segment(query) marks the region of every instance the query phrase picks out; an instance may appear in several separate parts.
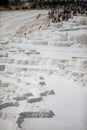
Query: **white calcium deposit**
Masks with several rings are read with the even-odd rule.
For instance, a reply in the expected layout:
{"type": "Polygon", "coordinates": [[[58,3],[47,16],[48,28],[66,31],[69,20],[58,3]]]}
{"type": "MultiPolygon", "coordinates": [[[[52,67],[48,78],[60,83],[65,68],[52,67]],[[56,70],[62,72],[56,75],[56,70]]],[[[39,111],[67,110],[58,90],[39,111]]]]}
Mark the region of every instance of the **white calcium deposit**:
{"type": "Polygon", "coordinates": [[[49,23],[47,16],[47,11],[43,10],[33,10],[29,11],[14,11],[0,12],[0,130],[87,130],[87,100],[86,102],[87,96],[87,16],[76,16],[72,19],[67,22],[59,23],[49,23]],[[37,19],[37,14],[41,13],[40,19],[37,19]]]}

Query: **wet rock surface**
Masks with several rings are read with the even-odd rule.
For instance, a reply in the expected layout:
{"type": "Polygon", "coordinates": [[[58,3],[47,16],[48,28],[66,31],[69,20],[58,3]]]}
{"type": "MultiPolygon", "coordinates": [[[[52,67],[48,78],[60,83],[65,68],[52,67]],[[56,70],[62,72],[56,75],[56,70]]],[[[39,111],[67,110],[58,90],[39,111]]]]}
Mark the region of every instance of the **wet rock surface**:
{"type": "Polygon", "coordinates": [[[9,85],[9,83],[3,83],[1,80],[0,83],[0,87],[8,87],[9,85]]]}
{"type": "Polygon", "coordinates": [[[43,85],[47,85],[46,84],[43,80],[43,82],[39,82],[39,84],[43,86],[43,85]]]}
{"type": "Polygon", "coordinates": [[[26,100],[29,96],[30,97],[34,95],[31,93],[27,93],[22,96],[16,97],[14,99],[18,101],[22,100],[26,100]]]}
{"type": "Polygon", "coordinates": [[[5,65],[0,65],[0,71],[4,71],[5,67],[5,65]]]}
{"type": "Polygon", "coordinates": [[[27,100],[28,103],[34,103],[42,101],[42,97],[34,97],[32,98],[27,100]]]}
{"type": "Polygon", "coordinates": [[[47,91],[40,93],[40,97],[41,96],[54,95],[55,94],[54,90],[49,90],[51,91],[47,91]]]}
{"type": "Polygon", "coordinates": [[[48,110],[43,110],[41,111],[36,111],[32,112],[34,111],[20,113],[18,118],[16,122],[18,126],[18,127],[22,128],[21,125],[25,118],[54,118],[52,117],[56,115],[52,112],[54,111],[48,110]]]}
{"type": "Polygon", "coordinates": [[[4,108],[12,106],[17,106],[15,107],[19,106],[18,102],[12,103],[14,102],[8,102],[10,103],[6,103],[0,104],[0,110],[2,110],[4,108]]]}

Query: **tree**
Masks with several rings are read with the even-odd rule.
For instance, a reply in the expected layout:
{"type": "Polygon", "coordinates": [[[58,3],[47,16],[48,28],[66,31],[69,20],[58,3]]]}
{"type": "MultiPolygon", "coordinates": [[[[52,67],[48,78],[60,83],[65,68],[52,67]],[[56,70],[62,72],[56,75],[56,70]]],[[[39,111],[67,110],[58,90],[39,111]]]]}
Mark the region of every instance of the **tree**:
{"type": "Polygon", "coordinates": [[[0,5],[5,5],[9,4],[9,1],[7,0],[0,0],[0,5]]]}
{"type": "Polygon", "coordinates": [[[15,0],[16,3],[19,3],[21,1],[19,0],[15,0]]]}
{"type": "Polygon", "coordinates": [[[20,2],[22,0],[9,0],[10,5],[11,4],[15,4],[20,2]]]}
{"type": "Polygon", "coordinates": [[[14,4],[15,2],[15,0],[9,0],[9,4],[14,4]]]}

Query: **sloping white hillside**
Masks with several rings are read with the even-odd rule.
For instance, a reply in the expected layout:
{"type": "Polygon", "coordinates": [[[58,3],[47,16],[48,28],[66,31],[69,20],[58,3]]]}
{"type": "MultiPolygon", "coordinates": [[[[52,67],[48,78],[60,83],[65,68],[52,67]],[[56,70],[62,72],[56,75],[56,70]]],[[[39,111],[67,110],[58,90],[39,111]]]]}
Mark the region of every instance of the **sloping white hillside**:
{"type": "Polygon", "coordinates": [[[22,11],[0,12],[0,129],[3,130],[87,130],[87,117],[86,119],[87,112],[86,108],[87,104],[86,100],[87,96],[87,17],[75,17],[68,22],[63,22],[63,24],[59,23],[54,24],[52,23],[48,26],[49,22],[46,15],[47,11],[33,10],[35,11],[22,11]],[[40,11],[41,15],[39,20],[36,18],[40,11]],[[30,21],[34,21],[33,23],[30,21]]]}

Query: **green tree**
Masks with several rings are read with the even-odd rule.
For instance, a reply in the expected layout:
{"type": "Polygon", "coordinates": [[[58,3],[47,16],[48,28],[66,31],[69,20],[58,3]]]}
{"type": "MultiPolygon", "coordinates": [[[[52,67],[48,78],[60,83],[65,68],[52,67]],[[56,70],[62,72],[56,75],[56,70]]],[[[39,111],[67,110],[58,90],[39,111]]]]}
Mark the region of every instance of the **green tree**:
{"type": "Polygon", "coordinates": [[[0,0],[0,5],[5,5],[9,4],[9,1],[7,0],[0,0]]]}
{"type": "Polygon", "coordinates": [[[19,0],[15,0],[16,3],[19,3],[21,1],[19,0]]]}

